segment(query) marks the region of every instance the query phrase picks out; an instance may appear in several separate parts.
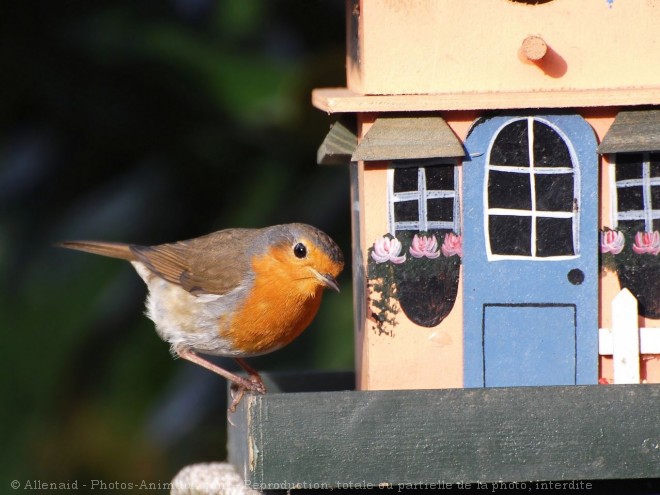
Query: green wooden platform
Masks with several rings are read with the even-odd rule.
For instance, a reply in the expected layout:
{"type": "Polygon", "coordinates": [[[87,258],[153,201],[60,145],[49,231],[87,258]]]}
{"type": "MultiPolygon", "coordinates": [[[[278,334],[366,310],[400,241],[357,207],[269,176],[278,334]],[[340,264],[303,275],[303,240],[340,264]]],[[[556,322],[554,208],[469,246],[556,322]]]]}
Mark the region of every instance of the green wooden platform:
{"type": "Polygon", "coordinates": [[[279,378],[277,386],[268,378],[271,392],[262,396],[248,395],[230,419],[236,426],[229,426],[229,460],[250,486],[274,487],[278,484],[340,488],[352,483],[379,485],[497,482],[660,478],[660,385],[614,385],[358,392],[349,390],[352,386],[352,374],[301,375],[294,382],[279,378]],[[296,392],[303,385],[307,392],[296,392]]]}

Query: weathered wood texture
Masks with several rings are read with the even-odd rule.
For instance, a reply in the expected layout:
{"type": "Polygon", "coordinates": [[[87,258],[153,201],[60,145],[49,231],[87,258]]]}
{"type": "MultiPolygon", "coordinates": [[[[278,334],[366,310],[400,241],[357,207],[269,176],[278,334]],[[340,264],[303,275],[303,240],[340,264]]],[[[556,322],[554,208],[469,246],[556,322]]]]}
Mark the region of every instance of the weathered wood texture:
{"type": "Polygon", "coordinates": [[[367,161],[454,157],[462,157],[466,155],[462,144],[444,120],[436,115],[388,115],[377,118],[369,130],[365,134],[352,157],[354,161],[362,160],[367,161]]]}
{"type": "Polygon", "coordinates": [[[598,148],[599,153],[638,152],[660,150],[660,110],[627,110],[619,113],[598,148]]]}
{"type": "MultiPolygon", "coordinates": [[[[320,393],[341,393],[341,391],[354,390],[355,386],[355,376],[353,372],[303,372],[297,373],[286,372],[282,373],[262,373],[261,375],[267,390],[267,395],[258,397],[303,397],[320,393]]],[[[230,415],[228,419],[232,424],[228,424],[228,444],[229,460],[235,467],[238,473],[242,475],[245,480],[252,480],[256,482],[256,478],[246,476],[247,472],[244,468],[253,454],[253,448],[257,447],[254,435],[259,435],[260,428],[255,428],[255,422],[247,422],[247,404],[252,404],[256,396],[247,395],[241,402],[236,413],[230,415]]],[[[300,408],[300,400],[295,407],[300,408]]],[[[301,408],[306,409],[305,404],[301,408]]]]}
{"type": "Polygon", "coordinates": [[[351,129],[349,125],[337,120],[332,126],[317,152],[317,164],[322,165],[346,165],[351,161],[351,157],[357,146],[357,139],[356,132],[351,129]]]}
{"type": "Polygon", "coordinates": [[[429,111],[510,109],[527,108],[605,107],[656,104],[660,99],[660,88],[627,89],[595,90],[527,91],[510,91],[487,93],[458,93],[399,95],[364,95],[345,88],[320,88],[312,90],[312,105],[328,113],[365,112],[429,111]]]}
{"type": "Polygon", "coordinates": [[[330,488],[346,483],[438,483],[550,480],[660,478],[660,385],[609,385],[604,386],[532,387],[480,389],[467,389],[271,394],[247,397],[231,419],[237,425],[230,428],[230,461],[251,484],[288,483],[327,483],[330,488]]]}

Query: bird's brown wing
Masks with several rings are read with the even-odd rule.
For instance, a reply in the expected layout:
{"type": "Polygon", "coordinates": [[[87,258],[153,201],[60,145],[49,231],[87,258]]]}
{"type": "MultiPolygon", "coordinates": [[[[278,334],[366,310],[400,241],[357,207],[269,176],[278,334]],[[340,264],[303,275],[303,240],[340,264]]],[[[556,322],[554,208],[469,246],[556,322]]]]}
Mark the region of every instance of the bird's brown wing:
{"type": "Polygon", "coordinates": [[[130,246],[138,260],[145,264],[147,268],[160,277],[172,283],[179,285],[187,291],[196,295],[208,293],[223,295],[240,286],[251,271],[251,255],[261,239],[261,231],[257,229],[227,229],[201,237],[181,242],[151,246],[130,246]]]}

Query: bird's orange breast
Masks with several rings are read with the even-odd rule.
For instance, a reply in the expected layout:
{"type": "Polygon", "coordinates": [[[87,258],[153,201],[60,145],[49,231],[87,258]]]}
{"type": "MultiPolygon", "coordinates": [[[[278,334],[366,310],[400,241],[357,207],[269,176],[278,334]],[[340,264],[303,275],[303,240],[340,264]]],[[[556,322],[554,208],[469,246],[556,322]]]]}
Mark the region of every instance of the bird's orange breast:
{"type": "Polygon", "coordinates": [[[315,283],[301,281],[292,270],[294,269],[274,256],[271,249],[267,254],[253,259],[252,266],[254,274],[254,284],[243,302],[229,320],[219,322],[219,332],[222,337],[228,339],[236,350],[244,356],[264,354],[286,345],[299,336],[306,327],[311,323],[319,308],[322,296],[322,287],[315,283]]]}

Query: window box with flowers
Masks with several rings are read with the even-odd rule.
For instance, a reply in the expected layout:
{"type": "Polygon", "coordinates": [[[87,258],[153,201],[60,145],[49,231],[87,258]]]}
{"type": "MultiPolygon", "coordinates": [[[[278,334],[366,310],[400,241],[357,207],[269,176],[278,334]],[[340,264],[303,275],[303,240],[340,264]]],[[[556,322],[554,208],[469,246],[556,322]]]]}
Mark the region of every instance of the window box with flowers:
{"type": "Polygon", "coordinates": [[[445,234],[440,247],[435,234],[400,231],[396,237],[388,234],[376,240],[369,250],[368,267],[368,286],[371,294],[372,306],[376,312],[372,314],[377,331],[390,334],[396,323],[396,314],[401,310],[413,322],[424,327],[433,327],[439,324],[450,312],[456,300],[462,251],[462,237],[452,232],[445,234]]]}
{"type": "Polygon", "coordinates": [[[660,232],[656,230],[652,232],[635,232],[630,229],[613,230],[607,228],[601,232],[600,241],[601,262],[603,267],[616,272],[622,288],[628,288],[638,300],[640,315],[654,319],[660,319],[660,232]]]}

